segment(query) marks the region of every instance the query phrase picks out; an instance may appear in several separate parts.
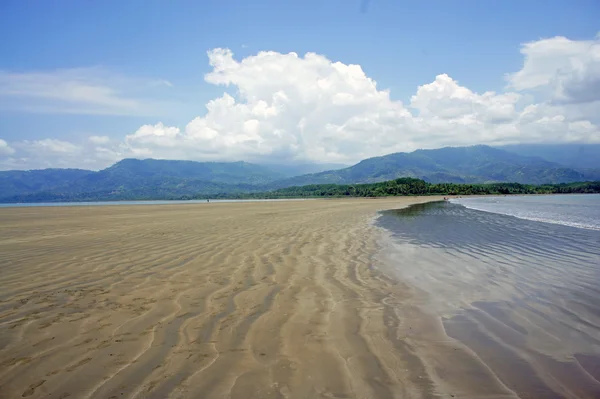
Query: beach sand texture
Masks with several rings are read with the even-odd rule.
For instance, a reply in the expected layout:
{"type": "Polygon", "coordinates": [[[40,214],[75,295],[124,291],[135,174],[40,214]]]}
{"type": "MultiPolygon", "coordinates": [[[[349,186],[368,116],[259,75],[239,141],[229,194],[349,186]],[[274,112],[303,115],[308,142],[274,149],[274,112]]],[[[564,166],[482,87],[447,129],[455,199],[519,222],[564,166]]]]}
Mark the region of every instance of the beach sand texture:
{"type": "Polygon", "coordinates": [[[170,398],[339,398],[516,397],[471,352],[444,335],[440,321],[424,316],[412,299],[411,288],[389,277],[376,258],[378,230],[369,223],[378,210],[398,208],[433,198],[397,198],[372,200],[338,200],[139,206],[0,208],[0,398],[170,398]]]}

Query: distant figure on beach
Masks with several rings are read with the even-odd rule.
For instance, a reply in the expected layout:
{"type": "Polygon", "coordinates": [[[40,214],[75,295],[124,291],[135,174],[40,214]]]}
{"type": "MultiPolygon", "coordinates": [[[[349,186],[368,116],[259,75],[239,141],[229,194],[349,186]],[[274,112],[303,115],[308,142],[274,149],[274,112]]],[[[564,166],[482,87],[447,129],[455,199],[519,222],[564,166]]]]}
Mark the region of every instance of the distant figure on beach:
{"type": "Polygon", "coordinates": [[[207,200],[207,203],[210,202],[208,198],[207,200]]]}

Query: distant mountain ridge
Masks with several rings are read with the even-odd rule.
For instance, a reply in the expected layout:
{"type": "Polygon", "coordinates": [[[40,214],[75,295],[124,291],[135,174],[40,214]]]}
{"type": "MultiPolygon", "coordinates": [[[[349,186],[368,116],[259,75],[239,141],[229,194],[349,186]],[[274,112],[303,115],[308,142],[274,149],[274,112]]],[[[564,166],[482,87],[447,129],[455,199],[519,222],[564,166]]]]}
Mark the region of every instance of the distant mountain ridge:
{"type": "Polygon", "coordinates": [[[405,177],[419,178],[431,183],[476,183],[509,182],[529,184],[566,183],[590,180],[600,180],[600,171],[592,169],[578,170],[534,156],[526,156],[487,146],[449,147],[432,150],[419,150],[409,153],[397,153],[366,159],[350,167],[290,177],[295,172],[320,168],[315,165],[305,165],[281,167],[274,165],[260,165],[244,162],[205,162],[147,159],[125,159],[105,169],[96,172],[76,169],[51,169],[28,171],[12,171],[0,172],[0,202],[23,202],[187,198],[197,195],[211,195],[223,193],[261,192],[295,186],[314,184],[351,184],[380,182],[405,177]]]}
{"type": "MultiPolygon", "coordinates": [[[[200,192],[207,193],[250,191],[286,176],[263,166],[244,162],[202,162],[171,160],[139,159],[123,159],[115,164],[98,172],[86,171],[77,179],[58,180],[55,186],[45,186],[36,192],[18,190],[19,183],[14,181],[1,187],[13,188],[13,192],[1,191],[0,200],[6,202],[5,197],[20,201],[92,200],[96,198],[109,199],[164,198],[179,197],[200,192]]],[[[10,181],[15,171],[0,172],[0,184],[5,180],[10,181]]],[[[45,175],[47,170],[25,172],[32,176],[45,175]]]]}
{"type": "Polygon", "coordinates": [[[169,178],[198,180],[208,182],[228,184],[263,184],[283,178],[285,174],[275,171],[264,166],[241,161],[237,162],[202,162],[175,160],[136,159],[123,159],[110,167],[87,176],[86,180],[95,182],[104,180],[111,183],[120,178],[152,179],[169,178]]]}
{"type": "Polygon", "coordinates": [[[586,170],[600,170],[600,144],[584,144],[568,143],[566,144],[524,144],[508,145],[496,147],[519,155],[532,156],[536,156],[544,159],[570,168],[586,170]]]}
{"type": "Polygon", "coordinates": [[[372,183],[396,179],[402,177],[410,177],[422,179],[431,183],[447,182],[452,183],[470,183],[511,182],[531,184],[556,183],[565,183],[598,178],[593,172],[588,176],[583,172],[535,157],[519,155],[500,149],[482,145],[469,147],[448,147],[432,150],[419,150],[409,153],[396,153],[364,160],[351,167],[335,171],[329,171],[281,180],[274,184],[279,188],[312,184],[343,184],[372,183]]]}
{"type": "Polygon", "coordinates": [[[74,169],[45,169],[41,170],[22,171],[18,170],[0,172],[0,198],[11,195],[20,194],[25,195],[50,190],[54,188],[70,184],[93,172],[88,170],[74,169]]]}

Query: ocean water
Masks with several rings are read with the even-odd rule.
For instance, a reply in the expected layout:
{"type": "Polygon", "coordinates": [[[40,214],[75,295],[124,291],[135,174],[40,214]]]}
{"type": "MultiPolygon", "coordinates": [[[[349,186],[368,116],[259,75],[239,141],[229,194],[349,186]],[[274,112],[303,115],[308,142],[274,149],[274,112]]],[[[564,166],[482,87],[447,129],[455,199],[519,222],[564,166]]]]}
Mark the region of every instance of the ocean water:
{"type": "Polygon", "coordinates": [[[453,199],[451,202],[463,205],[469,208],[484,211],[507,215],[529,220],[600,230],[600,194],[584,194],[580,195],[562,195],[489,197],[453,199]]]}
{"type": "Polygon", "coordinates": [[[520,397],[542,398],[555,397],[600,398],[600,195],[577,196],[506,197],[465,199],[417,205],[405,209],[383,212],[376,224],[390,232],[388,263],[397,277],[414,287],[420,306],[428,313],[439,319],[447,336],[463,345],[506,387],[520,397]]]}

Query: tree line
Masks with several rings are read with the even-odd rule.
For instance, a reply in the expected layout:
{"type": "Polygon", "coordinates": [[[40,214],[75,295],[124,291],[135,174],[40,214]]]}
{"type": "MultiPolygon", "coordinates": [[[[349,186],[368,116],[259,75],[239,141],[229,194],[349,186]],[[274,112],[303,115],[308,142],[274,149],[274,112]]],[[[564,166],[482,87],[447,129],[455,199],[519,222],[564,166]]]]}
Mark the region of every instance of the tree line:
{"type": "Polygon", "coordinates": [[[131,190],[85,192],[72,194],[43,192],[6,198],[0,198],[0,202],[72,202],[95,201],[144,200],[243,199],[323,198],[352,197],[375,197],[431,195],[453,196],[468,195],[549,194],[600,193],[600,181],[558,184],[533,185],[514,183],[469,184],[449,183],[430,183],[414,178],[400,178],[394,180],[365,184],[318,184],[290,187],[269,191],[250,191],[247,186],[241,187],[232,186],[226,189],[208,183],[204,188],[202,184],[196,184],[197,193],[182,193],[167,186],[151,185],[131,190]]]}
{"type": "MultiPolygon", "coordinates": [[[[600,193],[600,181],[558,184],[532,185],[513,183],[466,184],[450,183],[432,184],[419,179],[411,178],[400,178],[393,180],[377,183],[344,185],[330,184],[322,184],[291,187],[265,192],[229,194],[225,193],[213,195],[210,198],[248,199],[259,198],[271,199],[284,198],[311,198],[334,197],[375,197],[398,196],[435,195],[493,195],[526,194],[563,194],[586,193],[600,193]]],[[[207,195],[197,195],[188,199],[202,199],[209,198],[207,195]]]]}

